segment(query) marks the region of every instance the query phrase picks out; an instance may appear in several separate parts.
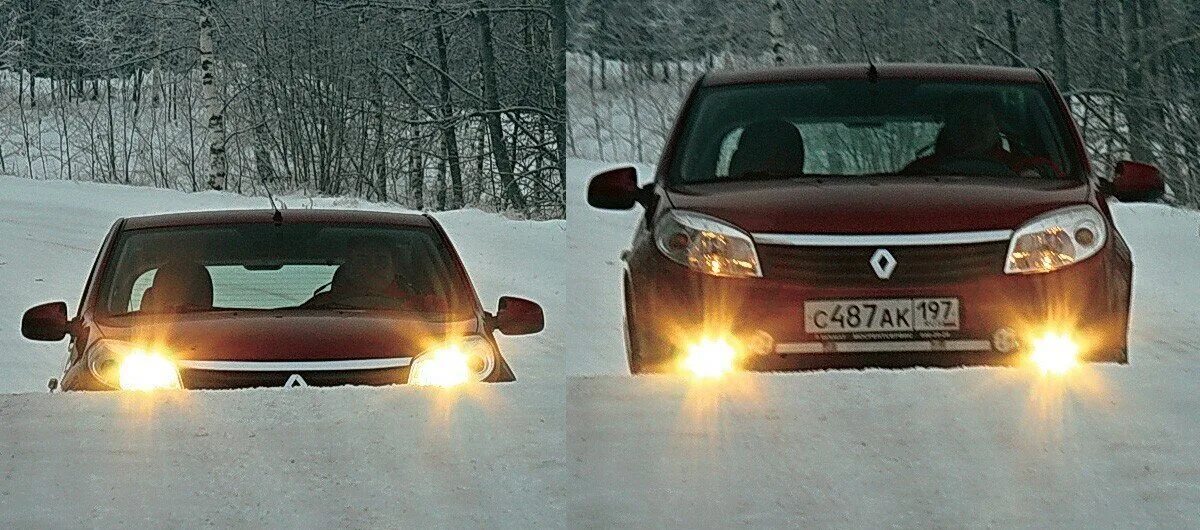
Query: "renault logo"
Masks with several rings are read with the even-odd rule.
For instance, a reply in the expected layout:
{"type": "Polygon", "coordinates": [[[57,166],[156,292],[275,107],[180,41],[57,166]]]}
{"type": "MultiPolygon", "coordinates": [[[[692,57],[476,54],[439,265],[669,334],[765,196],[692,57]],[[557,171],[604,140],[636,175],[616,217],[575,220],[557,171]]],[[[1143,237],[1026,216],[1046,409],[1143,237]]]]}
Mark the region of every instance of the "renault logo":
{"type": "Polygon", "coordinates": [[[292,374],[286,382],[284,388],[302,387],[306,387],[308,386],[305,380],[298,374],[292,374]]]}
{"type": "Polygon", "coordinates": [[[887,249],[881,248],[877,249],[869,261],[877,277],[883,280],[888,279],[896,268],[897,262],[893,255],[887,249]]]}

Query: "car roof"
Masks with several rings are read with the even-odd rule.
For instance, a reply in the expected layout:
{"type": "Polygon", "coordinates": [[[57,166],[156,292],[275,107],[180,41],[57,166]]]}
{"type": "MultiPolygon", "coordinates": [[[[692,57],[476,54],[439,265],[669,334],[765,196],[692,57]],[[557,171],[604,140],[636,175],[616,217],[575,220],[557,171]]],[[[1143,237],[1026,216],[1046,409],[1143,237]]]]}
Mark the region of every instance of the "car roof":
{"type": "MultiPolygon", "coordinates": [[[[240,209],[185,212],[130,217],[125,219],[123,229],[128,230],[150,228],[196,226],[201,225],[263,223],[269,224],[274,222],[274,211],[269,209],[240,209]]],[[[432,220],[424,214],[352,210],[320,209],[286,209],[281,211],[282,223],[377,224],[416,227],[432,227],[432,220]]]]}
{"type": "MultiPolygon", "coordinates": [[[[909,79],[939,81],[985,81],[1019,83],[1039,83],[1043,81],[1040,73],[1037,69],[996,66],[953,64],[881,63],[875,65],[879,79],[909,79]]],[[[778,67],[741,70],[715,71],[706,75],[701,82],[702,86],[723,86],[727,85],[830,80],[868,80],[870,67],[867,63],[844,63],[789,67],[778,67]]]]}

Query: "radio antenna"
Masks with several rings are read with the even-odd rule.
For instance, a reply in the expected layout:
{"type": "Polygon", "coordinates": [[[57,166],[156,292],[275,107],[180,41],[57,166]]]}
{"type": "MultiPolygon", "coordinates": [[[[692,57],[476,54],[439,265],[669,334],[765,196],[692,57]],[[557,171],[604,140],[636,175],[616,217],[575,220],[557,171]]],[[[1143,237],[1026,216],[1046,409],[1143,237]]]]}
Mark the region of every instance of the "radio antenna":
{"type": "Polygon", "coordinates": [[[278,226],[282,224],[282,215],[274,197],[267,179],[265,178],[261,180],[266,191],[272,208],[274,212],[272,217],[274,224],[278,226]]]}
{"type": "Polygon", "coordinates": [[[868,81],[875,84],[879,78],[879,73],[873,59],[873,55],[870,51],[867,44],[866,39],[857,14],[853,14],[852,18],[859,41],[860,47],[868,65],[868,81]]]}

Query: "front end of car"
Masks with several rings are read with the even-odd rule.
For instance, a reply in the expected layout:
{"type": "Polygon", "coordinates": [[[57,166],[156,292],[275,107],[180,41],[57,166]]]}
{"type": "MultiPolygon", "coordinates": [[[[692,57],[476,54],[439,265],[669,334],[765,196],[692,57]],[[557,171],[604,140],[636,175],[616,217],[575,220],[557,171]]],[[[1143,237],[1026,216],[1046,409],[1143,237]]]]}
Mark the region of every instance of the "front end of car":
{"type": "Polygon", "coordinates": [[[693,211],[666,209],[659,213],[650,230],[641,232],[628,259],[626,303],[631,363],[652,371],[682,371],[698,377],[714,377],[732,370],[787,370],[837,368],[1032,364],[1047,372],[1061,372],[1085,360],[1124,362],[1131,270],[1128,250],[1102,213],[1090,204],[1053,208],[1012,229],[927,233],[871,234],[750,233],[723,219],[693,211]]]}
{"type": "Polygon", "coordinates": [[[335,317],[294,316],[225,318],[209,316],[178,319],[167,326],[131,320],[116,326],[111,322],[99,329],[105,338],[95,338],[85,350],[83,362],[76,363],[64,378],[64,388],[86,390],[153,391],[181,389],[225,389],[275,387],[408,384],[449,388],[477,382],[498,382],[516,379],[491,338],[480,332],[482,325],[471,321],[441,323],[362,318],[351,326],[335,317]]]}

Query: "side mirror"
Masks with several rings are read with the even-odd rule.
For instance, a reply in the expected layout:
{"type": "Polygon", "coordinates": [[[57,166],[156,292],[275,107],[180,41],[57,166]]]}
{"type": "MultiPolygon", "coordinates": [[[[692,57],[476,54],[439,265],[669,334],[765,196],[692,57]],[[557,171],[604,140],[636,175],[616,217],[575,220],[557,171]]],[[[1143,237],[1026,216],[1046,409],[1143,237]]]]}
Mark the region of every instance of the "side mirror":
{"type": "Polygon", "coordinates": [[[587,199],[590,206],[601,209],[627,210],[632,208],[642,196],[643,192],[637,184],[637,170],[632,167],[622,167],[603,172],[592,178],[588,186],[587,199]]]}
{"type": "Polygon", "coordinates": [[[1165,193],[1165,184],[1158,169],[1154,165],[1130,161],[1121,161],[1115,165],[1115,176],[1111,185],[1112,195],[1122,202],[1149,202],[1161,198],[1165,193]]]}
{"type": "Polygon", "coordinates": [[[36,306],[26,311],[23,316],[21,330],[24,337],[31,340],[44,341],[57,341],[63,339],[68,332],[67,306],[65,302],[51,302],[36,306]]]}
{"type": "Polygon", "coordinates": [[[540,332],[544,329],[544,314],[540,305],[532,301],[515,297],[503,296],[499,299],[498,310],[494,320],[496,329],[506,335],[522,335],[540,332]]]}

